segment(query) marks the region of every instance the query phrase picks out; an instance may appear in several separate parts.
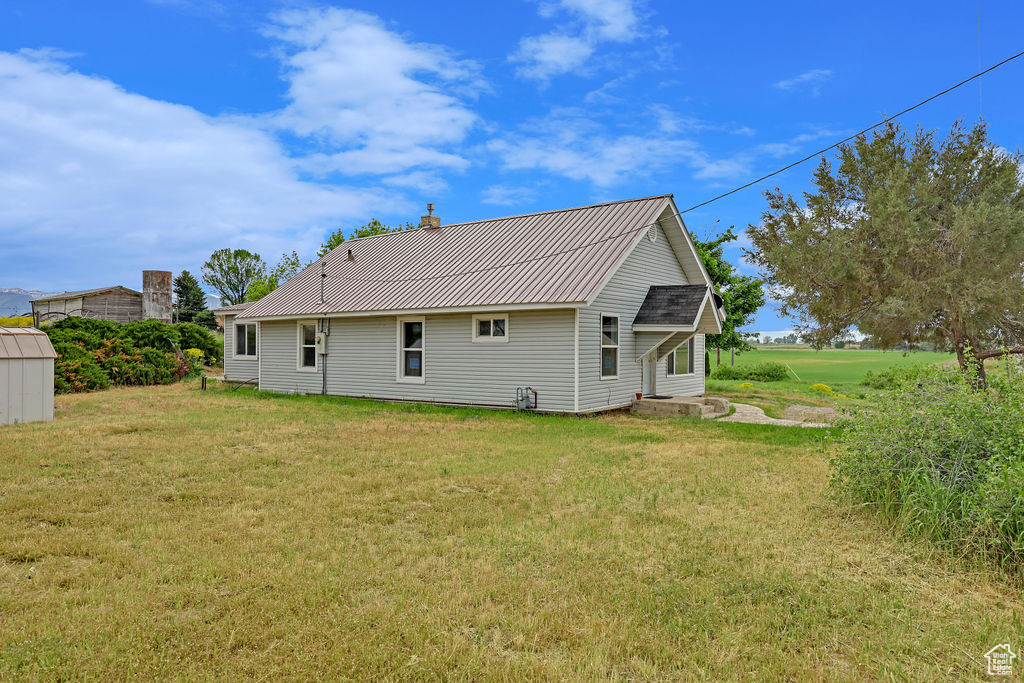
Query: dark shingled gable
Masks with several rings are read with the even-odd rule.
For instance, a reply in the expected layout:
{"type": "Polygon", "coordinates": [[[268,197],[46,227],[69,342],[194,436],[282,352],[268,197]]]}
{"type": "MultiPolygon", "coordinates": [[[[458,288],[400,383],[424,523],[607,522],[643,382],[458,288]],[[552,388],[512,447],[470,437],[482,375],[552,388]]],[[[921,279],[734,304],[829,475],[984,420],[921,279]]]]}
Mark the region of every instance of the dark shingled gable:
{"type": "Polygon", "coordinates": [[[706,285],[674,285],[670,286],[651,286],[643,303],[633,321],[633,325],[693,325],[707,292],[706,285]]]}

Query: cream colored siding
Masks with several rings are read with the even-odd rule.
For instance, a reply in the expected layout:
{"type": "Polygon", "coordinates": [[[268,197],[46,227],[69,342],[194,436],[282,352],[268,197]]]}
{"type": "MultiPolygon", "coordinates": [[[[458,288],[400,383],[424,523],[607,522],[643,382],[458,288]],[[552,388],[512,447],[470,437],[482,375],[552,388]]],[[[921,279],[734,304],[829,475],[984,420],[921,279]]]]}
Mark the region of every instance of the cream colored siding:
{"type": "MultiPolygon", "coordinates": [[[[689,284],[678,259],[663,231],[659,226],[657,239],[652,243],[646,237],[641,239],[634,250],[610,279],[592,304],[580,310],[579,352],[580,364],[580,413],[629,405],[637,392],[643,391],[641,364],[636,361],[637,347],[631,324],[651,285],[677,285],[689,284]],[[600,379],[601,315],[619,315],[619,373],[617,379],[600,379]]],[[[703,335],[699,335],[697,345],[700,350],[695,362],[695,375],[690,378],[668,378],[664,358],[658,365],[657,392],[681,395],[696,395],[704,393],[703,356],[703,335]]]]}
{"type": "Polygon", "coordinates": [[[704,357],[705,343],[705,335],[699,334],[694,337],[694,373],[690,375],[678,376],[671,376],[667,374],[667,356],[659,362],[656,388],[659,394],[669,394],[679,396],[691,396],[702,395],[705,391],[704,357]]]}
{"type": "MultiPolygon", "coordinates": [[[[570,309],[509,312],[508,343],[473,343],[471,313],[426,315],[424,326],[424,383],[398,382],[398,335],[396,315],[331,319],[326,362],[328,393],[334,395],[512,407],[518,386],[531,386],[538,391],[538,408],[543,411],[572,412],[573,404],[574,311],[570,309]]],[[[298,370],[296,321],[261,323],[262,390],[319,394],[323,375],[298,370]]]]}
{"type": "MultiPolygon", "coordinates": [[[[259,366],[258,357],[240,357],[235,355],[235,342],[234,335],[235,315],[224,315],[224,363],[225,377],[226,381],[243,382],[255,382],[259,377],[259,366]]],[[[258,329],[257,338],[257,346],[259,347],[260,342],[258,329]]]]}

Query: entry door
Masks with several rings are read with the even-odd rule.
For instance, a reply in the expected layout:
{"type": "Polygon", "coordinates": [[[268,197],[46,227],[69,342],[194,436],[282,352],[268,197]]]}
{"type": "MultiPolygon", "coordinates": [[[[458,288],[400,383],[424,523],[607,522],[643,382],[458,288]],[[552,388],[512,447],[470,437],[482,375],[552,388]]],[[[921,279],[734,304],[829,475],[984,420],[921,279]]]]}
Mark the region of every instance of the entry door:
{"type": "Polygon", "coordinates": [[[642,359],[642,391],[645,396],[654,394],[656,390],[656,383],[654,382],[656,367],[656,350],[642,359]]]}

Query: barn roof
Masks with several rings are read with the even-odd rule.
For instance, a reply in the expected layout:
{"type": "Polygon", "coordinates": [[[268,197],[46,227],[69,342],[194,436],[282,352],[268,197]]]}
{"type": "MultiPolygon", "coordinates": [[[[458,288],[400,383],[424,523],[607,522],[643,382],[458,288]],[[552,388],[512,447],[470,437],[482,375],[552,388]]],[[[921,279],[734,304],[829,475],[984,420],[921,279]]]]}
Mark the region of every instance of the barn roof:
{"type": "Polygon", "coordinates": [[[249,306],[239,318],[289,317],[338,313],[407,311],[480,306],[583,303],[592,298],[645,232],[672,205],[672,194],[588,206],[411,230],[347,241],[266,296],[249,306]],[[321,280],[324,296],[321,304],[321,280]]]}
{"type": "Polygon", "coordinates": [[[40,330],[34,328],[20,327],[0,327],[0,359],[28,359],[55,358],[56,354],[48,336],[40,330]]]}
{"type": "Polygon", "coordinates": [[[121,290],[127,293],[142,296],[140,292],[118,285],[114,285],[84,290],[67,291],[50,294],[31,300],[33,302],[42,302],[46,301],[70,299],[102,293],[115,290],[121,290]]]}

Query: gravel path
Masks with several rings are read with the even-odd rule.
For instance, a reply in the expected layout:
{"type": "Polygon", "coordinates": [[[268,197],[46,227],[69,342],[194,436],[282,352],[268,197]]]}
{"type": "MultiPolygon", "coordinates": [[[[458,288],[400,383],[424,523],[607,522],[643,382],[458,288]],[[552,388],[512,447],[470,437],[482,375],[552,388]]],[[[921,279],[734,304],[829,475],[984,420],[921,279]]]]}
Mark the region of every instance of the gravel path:
{"type": "Polygon", "coordinates": [[[731,402],[736,411],[728,416],[717,419],[721,422],[730,422],[784,426],[815,427],[828,427],[828,423],[808,422],[786,419],[769,418],[761,408],[747,404],[731,402]]]}

